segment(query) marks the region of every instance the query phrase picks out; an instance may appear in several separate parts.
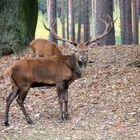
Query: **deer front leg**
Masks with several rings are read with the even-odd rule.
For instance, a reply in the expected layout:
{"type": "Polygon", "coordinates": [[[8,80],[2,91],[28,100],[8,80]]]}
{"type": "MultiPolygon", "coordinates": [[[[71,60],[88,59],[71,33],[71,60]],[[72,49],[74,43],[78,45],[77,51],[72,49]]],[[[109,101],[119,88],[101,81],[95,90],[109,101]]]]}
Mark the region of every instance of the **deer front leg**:
{"type": "Polygon", "coordinates": [[[64,104],[63,106],[64,102],[63,97],[61,93],[58,92],[59,103],[60,107],[60,121],[63,122],[64,120],[64,113],[63,108],[64,104]]]}
{"type": "Polygon", "coordinates": [[[68,120],[69,119],[68,106],[68,88],[65,89],[64,98],[64,114],[65,120],[68,120]]]}
{"type": "Polygon", "coordinates": [[[63,97],[64,90],[63,85],[64,84],[60,83],[55,86],[57,86],[57,90],[59,102],[60,108],[60,121],[63,122],[64,122],[65,117],[64,110],[64,95],[63,97]]]}

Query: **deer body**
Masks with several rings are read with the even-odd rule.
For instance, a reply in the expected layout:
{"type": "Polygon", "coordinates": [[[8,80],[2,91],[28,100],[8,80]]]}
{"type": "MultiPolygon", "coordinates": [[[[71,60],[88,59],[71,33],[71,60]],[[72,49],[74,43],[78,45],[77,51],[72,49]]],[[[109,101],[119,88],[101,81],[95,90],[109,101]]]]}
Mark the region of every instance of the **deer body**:
{"type": "Polygon", "coordinates": [[[30,44],[30,48],[32,49],[33,53],[33,55],[36,55],[41,57],[55,55],[62,55],[62,53],[60,47],[58,47],[58,45],[53,42],[43,39],[34,39],[30,44]]]}
{"type": "Polygon", "coordinates": [[[67,56],[54,56],[42,58],[37,58],[25,59],[21,60],[14,65],[10,68],[9,76],[13,77],[13,80],[17,82],[15,83],[18,83],[18,86],[22,88],[22,83],[25,79],[26,85],[26,87],[28,82],[30,86],[33,82],[48,84],[48,79],[54,83],[58,83],[56,82],[72,79],[77,79],[78,77],[80,78],[82,72],[81,71],[82,67],[86,67],[86,64],[83,64],[83,66],[79,66],[81,65],[77,63],[75,63],[76,59],[74,55],[71,55],[67,56]],[[75,78],[72,76],[75,75],[75,78]],[[19,77],[20,76],[20,80],[18,79],[19,77]],[[21,79],[22,78],[23,78],[23,80],[21,80],[21,79]],[[23,76],[21,77],[21,74],[23,76]]]}
{"type": "Polygon", "coordinates": [[[76,79],[80,78],[87,65],[88,60],[88,56],[85,50],[81,49],[80,50],[80,51],[74,53],[74,54],[70,55],[56,56],[52,56],[40,58],[41,57],[35,58],[30,58],[22,60],[19,61],[9,68],[6,73],[10,77],[12,84],[12,91],[8,97],[7,100],[5,115],[5,125],[8,126],[9,124],[8,118],[9,114],[9,110],[10,106],[14,99],[18,96],[17,101],[23,112],[28,123],[32,124],[32,121],[29,116],[25,108],[23,103],[25,99],[29,89],[33,86],[43,85],[54,84],[56,85],[57,92],[59,100],[60,108],[60,115],[61,121],[67,120],[68,118],[68,88],[71,83],[76,79]]]}

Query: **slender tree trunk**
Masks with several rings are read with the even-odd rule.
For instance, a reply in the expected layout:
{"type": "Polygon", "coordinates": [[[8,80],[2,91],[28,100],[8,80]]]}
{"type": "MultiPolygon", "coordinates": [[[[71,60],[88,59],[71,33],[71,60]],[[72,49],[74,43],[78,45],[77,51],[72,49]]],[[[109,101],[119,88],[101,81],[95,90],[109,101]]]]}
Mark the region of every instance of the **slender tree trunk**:
{"type": "Polygon", "coordinates": [[[89,18],[90,10],[90,1],[89,0],[87,1],[88,0],[84,0],[84,41],[87,41],[89,39],[90,35],[90,22],[89,18]]]}
{"type": "Polygon", "coordinates": [[[46,14],[47,12],[46,16],[47,15],[46,19],[48,22],[49,23],[50,23],[49,18],[50,20],[49,16],[50,6],[49,7],[50,3],[49,5],[50,0],[46,0],[46,14]]]}
{"type": "MultiPolygon", "coordinates": [[[[57,34],[57,14],[56,10],[57,6],[56,7],[57,3],[57,0],[50,0],[49,3],[49,19],[48,17],[49,21],[48,19],[49,26],[53,21],[55,18],[56,20],[56,22],[53,27],[54,30],[57,34]]],[[[57,40],[55,38],[54,39],[50,33],[49,37],[49,41],[50,40],[56,43],[57,43],[57,40]]]]}
{"type": "Polygon", "coordinates": [[[67,0],[67,38],[69,41],[69,0],[67,0]]]}
{"type": "Polygon", "coordinates": [[[121,30],[122,44],[131,44],[133,43],[132,32],[132,23],[131,8],[131,0],[120,0],[121,18],[121,30]]]}
{"type": "Polygon", "coordinates": [[[96,13],[95,15],[96,11],[95,12],[96,7],[95,9],[96,4],[96,0],[91,0],[91,7],[92,11],[91,9],[92,15],[92,27],[91,25],[92,29],[91,32],[92,30],[92,36],[96,37],[95,36],[95,19],[96,13]]]}
{"type": "Polygon", "coordinates": [[[11,52],[18,53],[23,49],[24,49],[26,45],[28,45],[30,41],[34,38],[35,34],[35,30],[37,21],[38,8],[38,4],[37,0],[11,0],[5,1],[7,0],[1,0],[0,3],[0,55],[3,55],[11,52]]]}
{"type": "Polygon", "coordinates": [[[138,14],[139,6],[139,0],[132,0],[132,18],[133,32],[133,42],[134,44],[138,44],[139,40],[138,42],[139,35],[138,31],[139,32],[138,26],[139,24],[138,25],[139,21],[139,12],[138,14]]]}
{"type": "MultiPolygon", "coordinates": [[[[65,23],[64,10],[64,0],[61,0],[61,13],[62,27],[62,37],[65,38],[65,23]]],[[[64,41],[63,44],[64,46],[64,41]]]]}
{"type": "Polygon", "coordinates": [[[78,11],[79,11],[78,16],[78,31],[77,42],[79,43],[81,40],[81,29],[82,15],[82,2],[83,1],[79,0],[79,4],[78,11]]]}
{"type": "MultiPolygon", "coordinates": [[[[97,36],[103,33],[105,25],[99,20],[99,18],[103,18],[103,20],[108,19],[108,16],[109,14],[113,21],[113,0],[96,0],[96,36],[97,36]]],[[[105,37],[101,39],[100,38],[100,42],[101,44],[110,45],[114,45],[115,43],[115,37],[114,26],[110,34],[105,37]]]]}
{"type": "Polygon", "coordinates": [[[73,1],[74,0],[69,0],[69,12],[71,25],[70,26],[71,36],[71,40],[74,41],[75,41],[75,28],[74,15],[73,1]]]}

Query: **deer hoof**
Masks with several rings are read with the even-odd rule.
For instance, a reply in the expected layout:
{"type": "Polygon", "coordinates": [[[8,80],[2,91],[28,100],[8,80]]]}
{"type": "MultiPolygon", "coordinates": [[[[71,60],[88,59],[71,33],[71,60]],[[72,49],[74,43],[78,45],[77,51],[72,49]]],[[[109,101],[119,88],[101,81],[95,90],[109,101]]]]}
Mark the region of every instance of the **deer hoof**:
{"type": "Polygon", "coordinates": [[[8,127],[9,127],[9,124],[7,120],[5,123],[4,121],[5,126],[8,127]]]}

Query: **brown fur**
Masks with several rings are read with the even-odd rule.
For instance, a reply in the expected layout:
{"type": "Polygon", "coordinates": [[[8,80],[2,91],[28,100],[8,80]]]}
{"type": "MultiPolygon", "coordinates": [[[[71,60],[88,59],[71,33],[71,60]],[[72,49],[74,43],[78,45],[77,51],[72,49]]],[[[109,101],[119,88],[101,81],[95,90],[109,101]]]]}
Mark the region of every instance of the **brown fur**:
{"type": "Polygon", "coordinates": [[[57,55],[45,57],[31,58],[20,60],[17,62],[6,71],[6,76],[7,74],[10,78],[12,83],[12,91],[8,97],[7,100],[5,115],[5,125],[8,126],[9,124],[8,120],[9,108],[13,100],[18,96],[17,101],[23,112],[26,118],[27,122],[31,124],[33,122],[32,121],[27,113],[23,103],[25,99],[29,89],[32,87],[54,84],[56,85],[59,100],[60,108],[60,117],[62,121],[67,120],[68,118],[68,104],[67,106],[68,100],[68,88],[71,83],[76,79],[80,78],[83,72],[87,65],[88,60],[88,56],[86,50],[87,49],[85,45],[81,43],[76,52],[72,55],[65,55],[57,56],[57,55]]]}
{"type": "Polygon", "coordinates": [[[37,55],[41,57],[55,55],[62,55],[62,51],[61,50],[59,46],[58,48],[58,45],[53,42],[43,39],[37,39],[33,40],[30,44],[30,48],[32,49],[33,53],[33,55],[37,55]]]}

